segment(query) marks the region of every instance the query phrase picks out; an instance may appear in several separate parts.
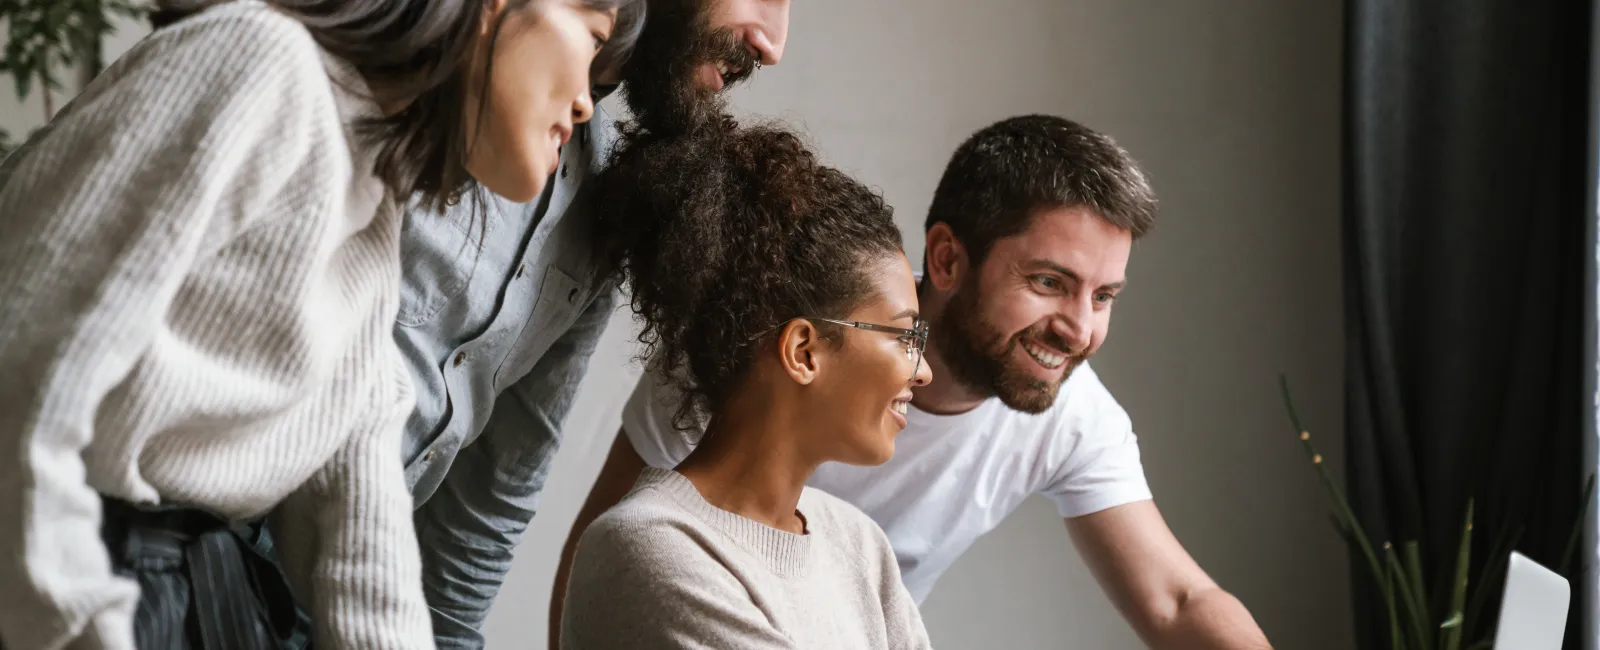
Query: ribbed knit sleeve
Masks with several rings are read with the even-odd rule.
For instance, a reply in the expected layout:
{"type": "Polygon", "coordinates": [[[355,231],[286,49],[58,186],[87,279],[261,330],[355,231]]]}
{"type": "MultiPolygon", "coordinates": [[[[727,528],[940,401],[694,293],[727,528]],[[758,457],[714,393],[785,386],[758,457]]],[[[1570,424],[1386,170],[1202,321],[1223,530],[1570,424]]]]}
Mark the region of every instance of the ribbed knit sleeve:
{"type": "MultiPolygon", "coordinates": [[[[100,502],[81,454],[102,432],[95,429],[97,411],[154,342],[187,274],[197,265],[218,263],[208,257],[268,215],[292,214],[284,205],[320,207],[322,215],[334,215],[350,178],[349,155],[319,51],[299,23],[265,10],[215,12],[149,36],[108,70],[0,170],[0,372],[0,644],[10,650],[76,647],[133,649],[131,622],[138,595],[133,583],[113,576],[100,535],[100,502]]],[[[232,263],[269,266],[301,252],[263,247],[232,263]]],[[[217,319],[218,331],[242,325],[217,319]]],[[[330,242],[340,234],[325,227],[330,242]]]]}
{"type": "MultiPolygon", "coordinates": [[[[430,649],[434,647],[430,616],[422,588],[420,555],[412,522],[412,502],[398,455],[401,433],[412,404],[408,386],[401,377],[403,393],[374,411],[371,430],[356,433],[325,467],[280,506],[273,522],[285,568],[296,587],[309,587],[307,609],[313,613],[313,647],[345,649],[430,649]]],[[[372,335],[389,335],[387,329],[372,335]]]]}

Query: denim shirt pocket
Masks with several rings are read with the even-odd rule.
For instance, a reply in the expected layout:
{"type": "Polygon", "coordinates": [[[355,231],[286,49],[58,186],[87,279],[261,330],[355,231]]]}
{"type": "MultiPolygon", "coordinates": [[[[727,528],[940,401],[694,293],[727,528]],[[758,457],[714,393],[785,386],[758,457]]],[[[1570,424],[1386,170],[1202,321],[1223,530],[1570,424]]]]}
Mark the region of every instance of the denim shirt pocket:
{"type": "Polygon", "coordinates": [[[494,382],[497,391],[504,390],[527,374],[556,340],[560,338],[577,318],[588,301],[590,290],[588,286],[554,264],[546,266],[533,313],[517,336],[510,353],[497,371],[494,382]]]}
{"type": "Polygon", "coordinates": [[[415,327],[429,322],[447,306],[461,296],[472,278],[482,251],[480,237],[484,229],[480,222],[466,223],[464,219],[470,218],[471,211],[453,211],[443,215],[421,210],[412,210],[407,213],[402,230],[402,264],[403,282],[397,319],[402,326],[415,327]]]}

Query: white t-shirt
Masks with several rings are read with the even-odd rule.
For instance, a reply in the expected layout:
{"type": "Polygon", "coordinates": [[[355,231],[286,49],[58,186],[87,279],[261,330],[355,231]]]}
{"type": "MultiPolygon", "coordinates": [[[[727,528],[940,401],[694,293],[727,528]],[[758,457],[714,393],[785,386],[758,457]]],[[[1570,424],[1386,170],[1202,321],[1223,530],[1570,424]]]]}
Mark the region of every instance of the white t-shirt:
{"type": "MultiPolygon", "coordinates": [[[[1012,410],[993,397],[969,412],[945,417],[910,408],[892,460],[878,467],[862,467],[830,462],[819,468],[808,483],[860,508],[884,529],[895,551],[905,585],[920,605],[937,580],[979,537],[991,531],[1033,493],[1052,499],[1062,517],[1076,517],[1151,498],[1129,417],[1086,363],[1069,376],[1050,411],[1035,415],[1012,410]]],[[[699,433],[679,432],[671,425],[678,403],[677,392],[646,372],[624,409],[623,426],[635,450],[649,466],[669,469],[688,456],[699,433]]]]}

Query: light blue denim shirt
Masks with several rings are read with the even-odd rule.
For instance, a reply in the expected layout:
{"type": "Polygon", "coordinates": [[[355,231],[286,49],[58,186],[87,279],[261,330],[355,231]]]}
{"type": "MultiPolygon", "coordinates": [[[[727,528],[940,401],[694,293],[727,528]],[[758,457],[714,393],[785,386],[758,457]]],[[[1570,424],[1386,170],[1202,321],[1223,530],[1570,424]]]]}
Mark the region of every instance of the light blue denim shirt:
{"type": "Polygon", "coordinates": [[[416,504],[415,521],[424,563],[424,583],[439,648],[482,648],[481,624],[511,564],[513,549],[535,512],[536,501],[561,438],[560,430],[591,356],[617,301],[616,289],[604,273],[592,243],[592,221],[579,190],[586,179],[597,173],[616,137],[612,121],[598,108],[592,121],[577,128],[541,198],[526,206],[491,198],[486,228],[475,221],[466,200],[444,215],[419,211],[408,213],[403,232],[404,285],[395,336],[412,369],[418,405],[407,426],[403,459],[416,504]]]}

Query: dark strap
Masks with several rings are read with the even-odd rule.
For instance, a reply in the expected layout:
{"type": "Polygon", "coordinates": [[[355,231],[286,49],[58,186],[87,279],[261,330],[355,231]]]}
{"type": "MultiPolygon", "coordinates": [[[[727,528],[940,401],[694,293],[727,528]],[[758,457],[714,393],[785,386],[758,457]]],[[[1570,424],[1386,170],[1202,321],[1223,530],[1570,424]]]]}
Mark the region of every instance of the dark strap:
{"type": "Polygon", "coordinates": [[[141,507],[105,498],[104,536],[119,569],[137,579],[143,592],[135,626],[140,649],[194,647],[204,650],[281,650],[293,624],[293,605],[285,579],[275,566],[250,548],[248,543],[223,519],[197,509],[166,507],[141,507]],[[272,616],[274,608],[281,613],[286,605],[291,615],[288,621],[272,616]]]}

